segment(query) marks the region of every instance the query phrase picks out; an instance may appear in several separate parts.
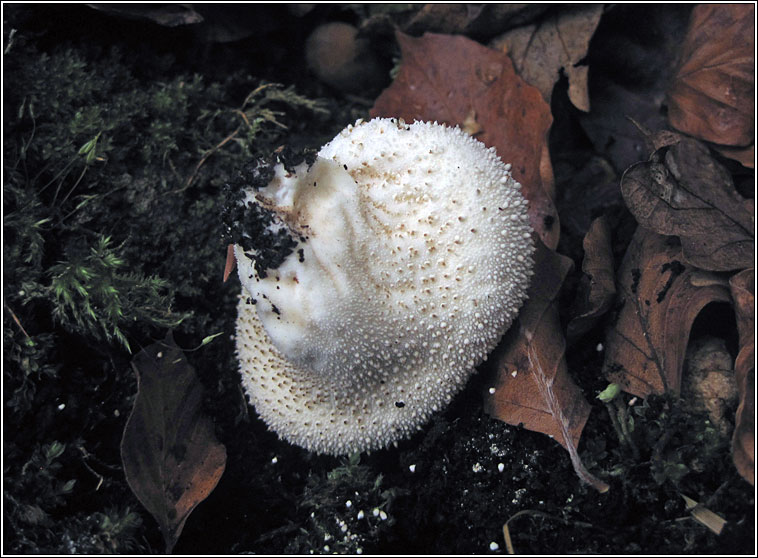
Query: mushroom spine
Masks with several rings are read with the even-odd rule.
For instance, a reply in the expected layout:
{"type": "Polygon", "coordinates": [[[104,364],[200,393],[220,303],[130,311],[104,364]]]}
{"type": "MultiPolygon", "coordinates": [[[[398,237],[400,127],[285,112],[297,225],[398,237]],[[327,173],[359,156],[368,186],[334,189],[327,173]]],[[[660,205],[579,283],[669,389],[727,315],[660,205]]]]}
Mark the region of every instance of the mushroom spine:
{"type": "Polygon", "coordinates": [[[268,426],[289,441],[319,453],[340,454],[381,448],[420,429],[433,413],[445,407],[507,330],[524,301],[532,272],[533,244],[525,200],[507,166],[494,151],[457,128],[425,122],[378,118],[348,126],[313,157],[301,162],[257,163],[238,182],[238,201],[233,208],[238,272],[243,287],[238,308],[236,347],[242,379],[248,397],[268,426]]]}

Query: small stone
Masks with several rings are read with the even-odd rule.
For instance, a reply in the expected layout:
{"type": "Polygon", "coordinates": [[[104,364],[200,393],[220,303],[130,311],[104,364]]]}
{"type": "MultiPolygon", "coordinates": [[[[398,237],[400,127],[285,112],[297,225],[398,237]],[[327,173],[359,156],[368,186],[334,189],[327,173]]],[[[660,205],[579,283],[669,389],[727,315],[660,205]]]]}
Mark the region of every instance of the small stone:
{"type": "Polygon", "coordinates": [[[409,467],[409,469],[411,473],[415,473],[416,467],[416,465],[415,464],[411,464],[409,467]]]}
{"type": "Polygon", "coordinates": [[[496,388],[494,387],[490,387],[489,390],[488,390],[490,394],[495,394],[496,392],[496,388]]]}
{"type": "Polygon", "coordinates": [[[358,520],[364,519],[365,515],[363,511],[364,510],[360,510],[356,516],[358,520]]]}
{"type": "Polygon", "coordinates": [[[345,503],[345,507],[348,508],[350,508],[352,506],[352,502],[351,500],[347,500],[345,503]]]}
{"type": "Polygon", "coordinates": [[[308,66],[320,79],[331,86],[344,92],[357,92],[363,87],[375,88],[382,84],[385,72],[369,41],[359,36],[358,29],[346,23],[334,22],[318,26],[307,39],[305,52],[308,66]]]}
{"type": "Polygon", "coordinates": [[[516,377],[517,377],[518,372],[516,371],[518,370],[514,370],[511,372],[511,376],[515,378],[516,377]]]}
{"type": "Polygon", "coordinates": [[[505,467],[503,463],[498,463],[497,467],[499,472],[503,472],[505,467]]]}
{"type": "Polygon", "coordinates": [[[493,541],[494,542],[491,542],[489,546],[490,550],[494,552],[495,551],[499,550],[499,544],[493,541]]]}
{"type": "Polygon", "coordinates": [[[596,351],[598,352],[602,352],[604,348],[603,344],[602,343],[598,343],[596,347],[596,351]]]}
{"type": "Polygon", "coordinates": [[[374,517],[375,517],[379,516],[380,512],[381,511],[377,508],[374,508],[372,512],[374,517]]]}
{"type": "Polygon", "coordinates": [[[276,464],[278,462],[278,458],[276,456],[272,458],[271,461],[272,464],[276,464]]]}
{"type": "Polygon", "coordinates": [[[483,469],[482,465],[481,464],[477,462],[472,466],[472,470],[474,473],[478,473],[482,471],[483,469]]]}
{"type": "Polygon", "coordinates": [[[388,517],[386,513],[382,510],[380,510],[379,515],[380,519],[383,521],[387,519],[388,517]]]}

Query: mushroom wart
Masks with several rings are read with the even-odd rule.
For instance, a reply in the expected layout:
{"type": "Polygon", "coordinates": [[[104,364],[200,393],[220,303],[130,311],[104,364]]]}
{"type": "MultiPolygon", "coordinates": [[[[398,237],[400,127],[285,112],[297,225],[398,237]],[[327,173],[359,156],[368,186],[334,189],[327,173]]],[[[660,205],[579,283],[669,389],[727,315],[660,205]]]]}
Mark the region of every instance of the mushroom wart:
{"type": "Polygon", "coordinates": [[[420,429],[433,413],[445,407],[507,330],[525,299],[532,267],[533,244],[526,202],[509,170],[493,150],[456,128],[431,123],[379,118],[349,126],[319,151],[315,159],[297,165],[260,163],[246,172],[236,206],[235,254],[243,290],[238,309],[236,345],[244,387],[253,405],[270,428],[289,441],[319,453],[340,454],[381,448],[420,429]]]}

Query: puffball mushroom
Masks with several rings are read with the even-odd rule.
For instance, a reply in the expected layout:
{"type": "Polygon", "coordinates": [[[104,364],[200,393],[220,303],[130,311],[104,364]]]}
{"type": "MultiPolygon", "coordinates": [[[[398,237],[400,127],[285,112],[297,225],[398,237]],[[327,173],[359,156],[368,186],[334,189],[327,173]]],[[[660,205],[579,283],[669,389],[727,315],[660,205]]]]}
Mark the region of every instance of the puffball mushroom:
{"type": "Polygon", "coordinates": [[[337,455],[382,448],[419,430],[434,413],[447,405],[507,330],[526,297],[532,266],[533,244],[525,200],[507,166],[494,151],[457,128],[419,121],[409,125],[401,120],[378,118],[348,126],[313,157],[299,164],[255,164],[244,173],[246,185],[237,208],[238,242],[234,249],[243,290],[238,309],[236,348],[244,387],[252,404],[268,426],[288,441],[315,452],[337,455]]]}

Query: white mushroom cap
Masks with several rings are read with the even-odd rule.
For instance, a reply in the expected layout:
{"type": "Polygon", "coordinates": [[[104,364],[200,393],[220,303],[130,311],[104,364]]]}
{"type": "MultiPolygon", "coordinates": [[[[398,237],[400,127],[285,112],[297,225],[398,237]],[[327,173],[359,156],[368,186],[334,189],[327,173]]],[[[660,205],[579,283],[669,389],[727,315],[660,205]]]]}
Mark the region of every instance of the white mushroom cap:
{"type": "Polygon", "coordinates": [[[235,247],[243,294],[238,308],[237,349],[244,386],[253,405],[270,428],[289,441],[319,453],[339,454],[381,448],[420,429],[433,413],[445,407],[507,330],[525,299],[532,267],[533,244],[524,196],[495,151],[456,128],[428,123],[379,118],[349,126],[323,148],[310,168],[304,163],[289,173],[280,164],[267,187],[246,192],[246,199],[276,213],[268,228],[278,233],[287,229],[296,246],[275,269],[259,274],[254,263],[257,252],[235,247]]]}

